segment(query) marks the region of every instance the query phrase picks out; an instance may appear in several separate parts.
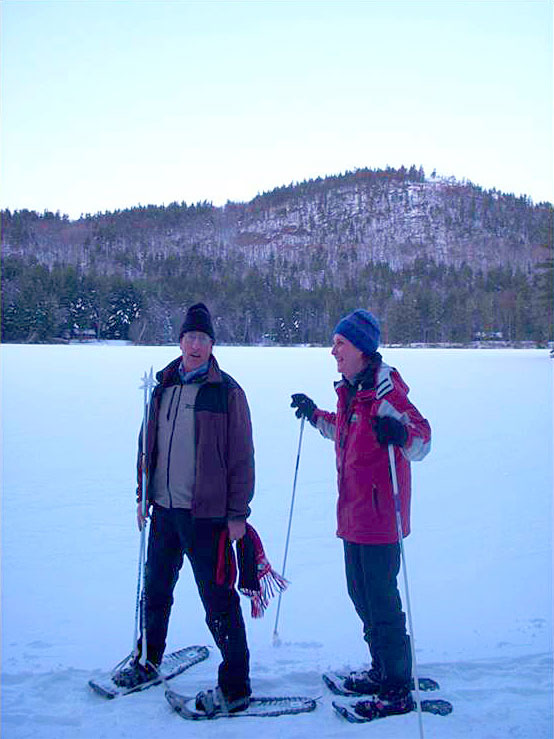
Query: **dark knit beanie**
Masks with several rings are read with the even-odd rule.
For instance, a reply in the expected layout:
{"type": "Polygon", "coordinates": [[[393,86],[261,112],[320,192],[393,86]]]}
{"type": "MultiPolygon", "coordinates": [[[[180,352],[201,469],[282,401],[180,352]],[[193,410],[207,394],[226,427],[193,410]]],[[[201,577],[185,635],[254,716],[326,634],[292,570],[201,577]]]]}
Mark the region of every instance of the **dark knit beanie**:
{"type": "Polygon", "coordinates": [[[195,331],[206,333],[215,342],[215,335],[210,313],[205,304],[198,303],[191,306],[188,310],[180,331],[179,342],[185,333],[195,331]]]}
{"type": "Polygon", "coordinates": [[[334,334],[339,334],[343,336],[347,339],[362,352],[367,355],[373,354],[379,346],[380,334],[379,320],[368,311],[363,309],[358,309],[341,319],[334,330],[334,334]]]}

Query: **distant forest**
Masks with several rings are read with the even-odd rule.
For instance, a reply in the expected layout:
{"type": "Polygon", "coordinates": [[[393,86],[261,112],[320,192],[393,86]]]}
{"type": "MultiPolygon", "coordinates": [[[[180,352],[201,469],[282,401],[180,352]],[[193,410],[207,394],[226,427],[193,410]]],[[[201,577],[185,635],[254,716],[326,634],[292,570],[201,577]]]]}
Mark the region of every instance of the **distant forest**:
{"type": "Polygon", "coordinates": [[[143,343],[174,343],[188,305],[202,299],[212,310],[218,342],[234,344],[328,344],[338,318],[358,306],[372,310],[381,319],[384,344],[467,343],[474,341],[534,341],[540,346],[552,339],[552,206],[483,190],[469,183],[427,182],[421,168],[368,171],[288,186],[260,196],[248,204],[231,204],[219,209],[208,203],[143,207],[71,220],[59,214],[26,211],[2,212],[2,341],[7,342],[54,342],[79,338],[120,339],[143,343]]]}

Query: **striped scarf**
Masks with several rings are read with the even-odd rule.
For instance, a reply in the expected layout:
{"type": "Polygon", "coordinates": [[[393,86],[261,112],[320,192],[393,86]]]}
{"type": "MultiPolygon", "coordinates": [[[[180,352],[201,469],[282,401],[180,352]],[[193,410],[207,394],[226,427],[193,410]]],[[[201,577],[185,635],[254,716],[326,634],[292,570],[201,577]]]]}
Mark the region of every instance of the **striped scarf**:
{"type": "Polygon", "coordinates": [[[236,582],[238,568],[238,587],[240,592],[251,600],[251,614],[253,618],[262,618],[270,599],[287,588],[289,582],[276,572],[271,566],[265,554],[260,537],[252,526],[246,522],[246,533],[237,543],[236,558],[226,527],[221,533],[218,544],[218,553],[216,571],[216,584],[223,585],[233,588],[236,582]]]}

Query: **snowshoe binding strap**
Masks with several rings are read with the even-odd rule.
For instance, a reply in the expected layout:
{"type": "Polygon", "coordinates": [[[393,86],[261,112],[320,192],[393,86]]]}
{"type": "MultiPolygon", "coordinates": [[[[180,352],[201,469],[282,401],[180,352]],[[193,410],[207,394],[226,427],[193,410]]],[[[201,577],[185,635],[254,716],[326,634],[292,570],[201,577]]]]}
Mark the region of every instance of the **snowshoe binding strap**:
{"type": "Polygon", "coordinates": [[[133,659],[128,667],[117,670],[112,677],[113,681],[118,687],[125,688],[134,688],[145,683],[152,681],[158,677],[158,671],[154,665],[148,662],[143,666],[138,660],[133,659]]]}
{"type": "Polygon", "coordinates": [[[376,694],[381,691],[382,677],[378,670],[372,668],[369,670],[352,671],[344,680],[344,687],[348,690],[356,693],[365,694],[376,694]]]}
{"type": "Polygon", "coordinates": [[[250,701],[248,695],[234,700],[230,700],[226,698],[222,690],[218,686],[213,690],[202,691],[197,694],[195,701],[196,710],[204,712],[207,717],[212,717],[218,714],[227,715],[244,710],[249,706],[250,701]]]}
{"type": "Polygon", "coordinates": [[[222,707],[218,699],[217,693],[217,689],[215,690],[200,691],[196,696],[195,705],[196,710],[201,711],[209,717],[213,717],[217,713],[223,712],[222,707]]]}

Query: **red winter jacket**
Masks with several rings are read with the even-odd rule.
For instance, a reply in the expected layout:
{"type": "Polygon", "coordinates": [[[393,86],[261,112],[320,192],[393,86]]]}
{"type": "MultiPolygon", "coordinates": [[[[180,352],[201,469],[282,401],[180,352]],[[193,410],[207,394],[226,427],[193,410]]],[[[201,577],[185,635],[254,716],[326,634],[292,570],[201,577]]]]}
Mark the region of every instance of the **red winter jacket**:
{"type": "Polygon", "coordinates": [[[311,421],[326,438],[334,439],[338,471],[337,535],[347,541],[363,544],[384,544],[398,541],[392,483],[389,470],[388,448],[378,443],[372,424],[376,416],[391,416],[405,424],[408,435],[404,448],[394,447],[404,537],[410,533],[411,462],[423,459],[430,450],[431,431],[429,424],[408,399],[408,387],[395,369],[381,362],[375,371],[368,372],[356,389],[344,380],[336,384],[338,398],[337,413],[332,413],[316,409],[311,421]]]}

